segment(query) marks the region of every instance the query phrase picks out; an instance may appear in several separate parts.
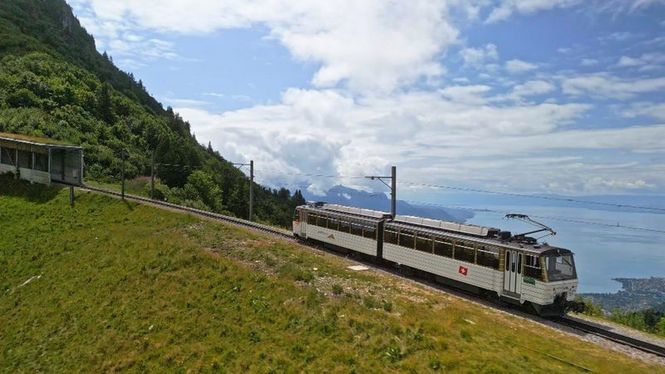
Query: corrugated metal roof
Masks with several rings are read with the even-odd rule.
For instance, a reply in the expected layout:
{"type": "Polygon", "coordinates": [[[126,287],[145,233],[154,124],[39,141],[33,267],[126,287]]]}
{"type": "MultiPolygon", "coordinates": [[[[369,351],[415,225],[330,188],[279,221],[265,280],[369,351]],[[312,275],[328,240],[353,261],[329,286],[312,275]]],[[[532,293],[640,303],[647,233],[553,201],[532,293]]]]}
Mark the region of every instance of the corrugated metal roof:
{"type": "Polygon", "coordinates": [[[25,144],[35,146],[47,147],[52,148],[65,148],[82,149],[82,147],[74,145],[64,142],[48,138],[20,134],[6,133],[0,132],[0,140],[3,140],[7,142],[25,144]]]}

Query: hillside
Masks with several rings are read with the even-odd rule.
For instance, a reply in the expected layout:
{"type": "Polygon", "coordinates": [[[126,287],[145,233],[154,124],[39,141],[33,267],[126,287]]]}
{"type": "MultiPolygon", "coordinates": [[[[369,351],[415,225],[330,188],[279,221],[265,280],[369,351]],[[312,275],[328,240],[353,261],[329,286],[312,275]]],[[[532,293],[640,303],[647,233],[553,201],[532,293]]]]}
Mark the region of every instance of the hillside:
{"type": "Polygon", "coordinates": [[[120,370],[182,371],[193,370],[269,372],[318,371],[322,368],[343,372],[399,371],[404,372],[527,372],[570,373],[579,365],[597,372],[655,372],[659,369],[535,324],[471,304],[374,271],[354,272],[347,269],[348,261],[283,240],[218,223],[87,193],[77,193],[76,207],[69,208],[67,190],[28,185],[5,177],[0,183],[0,222],[4,222],[0,243],[0,366],[2,372],[31,371],[79,371],[90,372],[120,370]]]}
{"type": "MultiPolygon", "coordinates": [[[[121,173],[121,151],[126,148],[128,154],[126,175],[129,179],[150,173],[151,158],[154,151],[160,182],[160,197],[184,204],[246,217],[248,209],[248,180],[243,174],[212,149],[201,146],[191,133],[189,124],[170,108],[164,109],[147,91],[141,81],[114,66],[110,57],[97,53],[93,39],[80,25],[64,0],[5,0],[0,3],[0,131],[51,137],[83,146],[85,155],[85,179],[116,183],[121,173]]],[[[290,225],[293,207],[302,202],[302,197],[287,190],[276,191],[256,185],[257,219],[284,226],[290,225]]]]}

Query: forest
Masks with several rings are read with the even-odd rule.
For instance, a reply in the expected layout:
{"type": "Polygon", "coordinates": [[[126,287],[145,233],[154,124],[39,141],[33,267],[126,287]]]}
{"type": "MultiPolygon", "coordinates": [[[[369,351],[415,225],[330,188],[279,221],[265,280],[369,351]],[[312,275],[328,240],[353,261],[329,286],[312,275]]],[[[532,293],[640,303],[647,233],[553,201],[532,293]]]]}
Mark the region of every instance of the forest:
{"type": "MultiPolygon", "coordinates": [[[[90,181],[117,182],[121,174],[124,153],[126,157],[125,172],[127,179],[150,175],[153,157],[157,164],[158,198],[244,218],[248,216],[249,182],[246,176],[209,145],[201,145],[192,133],[190,124],[171,108],[165,108],[149,94],[140,79],[117,68],[109,55],[96,51],[94,39],[80,24],[64,0],[33,1],[29,0],[8,0],[0,2],[0,131],[47,137],[83,146],[85,157],[84,177],[90,181]]],[[[294,207],[304,203],[301,192],[268,188],[255,184],[255,216],[257,220],[285,227],[289,227],[294,207]]]]}

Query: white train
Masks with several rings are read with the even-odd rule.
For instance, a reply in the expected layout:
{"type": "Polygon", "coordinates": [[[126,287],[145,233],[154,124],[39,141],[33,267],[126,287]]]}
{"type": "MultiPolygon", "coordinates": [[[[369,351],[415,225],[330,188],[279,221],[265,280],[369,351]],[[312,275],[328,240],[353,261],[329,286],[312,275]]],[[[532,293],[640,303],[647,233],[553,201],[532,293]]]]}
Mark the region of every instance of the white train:
{"type": "Polygon", "coordinates": [[[493,228],[408,216],[393,216],[383,212],[323,203],[311,203],[296,208],[293,223],[293,233],[298,238],[320,242],[339,248],[360,253],[404,267],[415,269],[435,276],[437,280],[481,293],[488,293],[515,304],[530,305],[539,315],[563,315],[574,300],[578,282],[573,256],[570,250],[537,243],[529,238],[511,236],[510,233],[493,228]]]}

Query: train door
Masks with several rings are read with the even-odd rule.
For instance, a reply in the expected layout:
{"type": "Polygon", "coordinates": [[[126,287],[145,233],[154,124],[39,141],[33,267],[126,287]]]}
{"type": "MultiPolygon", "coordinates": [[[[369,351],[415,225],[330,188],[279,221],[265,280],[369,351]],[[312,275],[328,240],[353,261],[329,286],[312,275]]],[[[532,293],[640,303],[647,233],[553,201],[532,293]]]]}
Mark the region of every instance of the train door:
{"type": "Polygon", "coordinates": [[[307,211],[303,210],[299,210],[300,220],[300,235],[306,237],[307,229],[307,220],[308,216],[307,211]]]}
{"type": "Polygon", "coordinates": [[[523,254],[513,250],[506,250],[504,256],[505,263],[504,270],[504,292],[510,296],[518,297],[521,293],[522,275],[521,267],[522,269],[523,254]]]}

